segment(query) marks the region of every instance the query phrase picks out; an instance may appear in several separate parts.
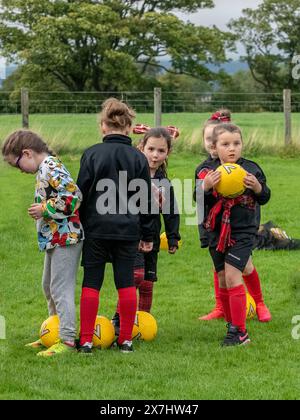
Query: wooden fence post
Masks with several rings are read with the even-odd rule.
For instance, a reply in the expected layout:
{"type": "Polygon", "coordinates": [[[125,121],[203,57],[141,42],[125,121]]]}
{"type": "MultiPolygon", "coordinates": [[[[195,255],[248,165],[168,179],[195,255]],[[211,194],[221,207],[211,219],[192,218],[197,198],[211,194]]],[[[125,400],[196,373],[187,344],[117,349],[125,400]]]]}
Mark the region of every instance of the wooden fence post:
{"type": "Polygon", "coordinates": [[[154,123],[155,127],[160,127],[162,123],[162,92],[161,88],[154,88],[154,123]]]}
{"type": "Polygon", "coordinates": [[[22,122],[22,127],[28,129],[29,127],[29,92],[27,88],[21,88],[21,102],[22,122]]]}
{"type": "Polygon", "coordinates": [[[285,145],[287,146],[291,144],[292,140],[292,136],[291,115],[291,90],[286,88],[283,92],[284,111],[285,119],[285,145]]]}

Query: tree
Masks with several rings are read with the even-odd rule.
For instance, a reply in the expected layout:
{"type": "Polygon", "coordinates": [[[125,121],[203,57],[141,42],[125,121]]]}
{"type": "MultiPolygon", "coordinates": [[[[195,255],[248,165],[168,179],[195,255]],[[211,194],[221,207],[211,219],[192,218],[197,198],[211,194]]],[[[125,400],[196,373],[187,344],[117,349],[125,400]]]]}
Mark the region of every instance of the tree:
{"type": "Polygon", "coordinates": [[[248,64],[254,80],[262,86],[266,92],[270,92],[284,88],[299,89],[297,81],[293,78],[292,73],[294,64],[292,63],[293,57],[300,52],[299,38],[300,28],[300,0],[266,0],[254,10],[248,9],[243,10],[243,16],[239,19],[231,21],[229,26],[236,35],[238,40],[242,43],[246,51],[246,56],[242,57],[248,64]]]}
{"type": "Polygon", "coordinates": [[[163,112],[193,112],[196,110],[202,111],[205,107],[205,103],[202,102],[203,92],[211,92],[212,88],[211,84],[187,75],[177,75],[166,73],[158,78],[164,93],[163,94],[163,112]]]}
{"type": "Polygon", "coordinates": [[[217,108],[222,107],[227,107],[233,112],[254,112],[269,111],[278,112],[282,106],[282,93],[278,94],[279,93],[262,92],[261,84],[255,81],[252,76],[250,70],[240,70],[234,74],[220,85],[218,91],[214,93],[213,98],[217,108]]]}
{"type": "Polygon", "coordinates": [[[71,91],[93,90],[98,91],[110,91],[132,89],[142,84],[150,67],[164,68],[162,60],[167,57],[171,62],[171,67],[164,70],[180,74],[188,74],[208,81],[215,79],[216,75],[205,67],[204,62],[223,62],[225,58],[225,46],[231,46],[232,36],[215,28],[206,28],[183,22],[171,12],[175,9],[187,12],[193,12],[203,7],[213,7],[212,0],[169,0],[159,1],[105,0],[101,1],[93,0],[84,1],[78,0],[0,0],[0,49],[3,55],[12,61],[16,61],[24,65],[23,76],[29,81],[28,73],[48,75],[71,91]]]}

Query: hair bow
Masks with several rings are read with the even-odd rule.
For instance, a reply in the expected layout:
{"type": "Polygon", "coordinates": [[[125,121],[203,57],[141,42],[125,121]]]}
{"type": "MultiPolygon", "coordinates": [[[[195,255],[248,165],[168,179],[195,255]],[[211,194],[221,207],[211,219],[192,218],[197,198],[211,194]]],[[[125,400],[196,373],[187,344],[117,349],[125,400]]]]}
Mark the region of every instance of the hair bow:
{"type": "Polygon", "coordinates": [[[151,128],[152,127],[142,124],[136,124],[133,128],[133,133],[136,134],[143,134],[150,130],[151,128]]]}
{"type": "MultiPolygon", "coordinates": [[[[136,124],[133,128],[133,133],[136,134],[144,134],[150,130],[151,130],[151,127],[144,124],[136,124]]],[[[164,128],[169,132],[169,133],[173,139],[177,139],[175,138],[179,137],[180,133],[178,128],[174,126],[168,126],[164,128]]]]}
{"type": "Polygon", "coordinates": [[[219,112],[214,113],[211,117],[210,120],[216,120],[222,122],[231,122],[231,118],[229,116],[223,115],[219,112]]]}

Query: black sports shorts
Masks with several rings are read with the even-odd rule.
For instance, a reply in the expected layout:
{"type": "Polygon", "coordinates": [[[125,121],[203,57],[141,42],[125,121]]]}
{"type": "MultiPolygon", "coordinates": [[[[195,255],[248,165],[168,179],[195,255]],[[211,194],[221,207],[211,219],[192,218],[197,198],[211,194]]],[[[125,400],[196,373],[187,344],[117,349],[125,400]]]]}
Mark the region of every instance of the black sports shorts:
{"type": "Polygon", "coordinates": [[[218,252],[215,248],[209,248],[211,256],[212,257],[215,269],[218,272],[225,270],[225,263],[229,264],[234,267],[243,272],[245,268],[252,253],[253,248],[255,239],[255,235],[249,235],[249,236],[236,240],[236,243],[231,247],[227,249],[225,253],[218,252]]]}
{"type": "Polygon", "coordinates": [[[85,239],[83,244],[82,265],[84,268],[84,274],[83,287],[92,288],[100,290],[102,286],[104,278],[105,266],[107,262],[111,262],[113,267],[115,285],[117,289],[135,286],[134,285],[134,264],[138,247],[138,241],[125,241],[113,240],[91,239],[85,239]]]}

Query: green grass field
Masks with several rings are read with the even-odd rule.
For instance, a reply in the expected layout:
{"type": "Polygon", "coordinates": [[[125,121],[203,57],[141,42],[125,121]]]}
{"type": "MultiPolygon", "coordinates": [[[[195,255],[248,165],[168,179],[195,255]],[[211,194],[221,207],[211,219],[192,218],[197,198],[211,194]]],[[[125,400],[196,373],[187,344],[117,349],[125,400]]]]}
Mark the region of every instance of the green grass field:
{"type": "MultiPolygon", "coordinates": [[[[284,146],[284,117],[282,113],[260,113],[254,114],[246,113],[244,114],[234,114],[234,122],[243,128],[244,141],[246,149],[251,155],[259,156],[260,154],[292,156],[296,154],[300,157],[300,120],[297,114],[293,114],[292,121],[293,129],[292,133],[294,145],[287,150],[284,146]]],[[[30,115],[30,128],[43,136],[58,152],[72,154],[81,153],[83,149],[97,142],[99,138],[99,133],[97,125],[97,116],[93,114],[63,114],[41,115],[30,115]]],[[[164,114],[162,123],[166,125],[176,125],[180,130],[180,138],[176,141],[175,150],[198,153],[202,144],[202,124],[209,118],[210,114],[179,113],[181,114],[164,114]]],[[[8,116],[0,114],[0,139],[4,138],[13,130],[21,127],[21,117],[16,115],[8,116]]],[[[142,123],[153,126],[153,116],[149,114],[139,114],[136,119],[136,123],[142,123]]]]}
{"type": "MultiPolygon", "coordinates": [[[[199,247],[197,227],[185,225],[183,216],[181,227],[184,247],[174,256],[161,252],[159,263],[159,279],[154,290],[153,314],[157,319],[159,330],[156,340],[151,343],[135,342],[135,354],[125,355],[111,350],[97,351],[91,359],[75,355],[41,360],[35,356],[36,351],[25,349],[24,344],[36,338],[41,323],[47,316],[46,304],[42,294],[41,283],[43,256],[37,249],[34,223],[27,215],[27,208],[33,201],[34,176],[22,174],[0,162],[0,198],[2,205],[0,217],[0,259],[1,263],[0,312],[6,318],[7,340],[0,340],[0,399],[250,399],[299,399],[300,385],[299,350],[300,341],[292,338],[292,318],[300,313],[300,252],[255,252],[254,259],[262,280],[265,297],[275,319],[269,324],[261,324],[254,320],[248,323],[252,344],[246,348],[222,349],[219,344],[225,333],[224,322],[200,323],[197,315],[207,313],[213,306],[212,264],[207,252],[199,247]]],[[[254,158],[265,170],[273,194],[271,202],[263,208],[262,221],[272,220],[285,228],[290,235],[300,238],[300,208],[299,191],[300,157],[287,158],[265,155],[254,158]]],[[[32,128],[40,130],[49,139],[66,139],[67,147],[62,149],[62,159],[76,179],[79,166],[80,150],[98,140],[95,116],[55,116],[43,117],[32,117],[32,128]],[[69,133],[66,128],[71,126],[73,131],[69,133]]],[[[200,155],[179,149],[172,154],[169,165],[169,178],[193,178],[195,166],[204,158],[200,155]]],[[[109,266],[101,296],[100,313],[108,317],[114,313],[117,293],[114,289],[111,269],[109,266]]],[[[19,118],[0,116],[1,141],[9,131],[18,128],[19,118]]],[[[250,131],[257,125],[249,116],[239,116],[239,123],[250,131]]],[[[261,128],[265,124],[266,142],[273,126],[266,117],[260,116],[261,128]]],[[[182,130],[194,130],[199,122],[198,116],[196,121],[187,119],[182,130]]],[[[76,298],[78,313],[82,274],[81,268],[78,275],[76,298]]],[[[169,116],[167,123],[180,126],[184,116],[169,116]]],[[[149,116],[141,122],[152,122],[149,116]]],[[[274,124],[277,117],[269,115],[274,124]]]]}

